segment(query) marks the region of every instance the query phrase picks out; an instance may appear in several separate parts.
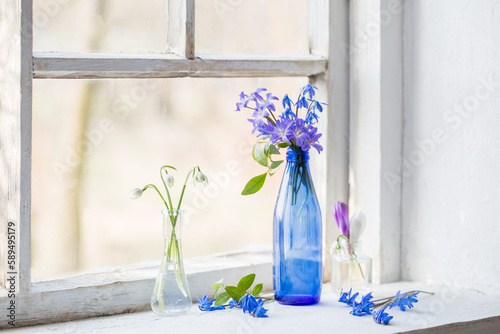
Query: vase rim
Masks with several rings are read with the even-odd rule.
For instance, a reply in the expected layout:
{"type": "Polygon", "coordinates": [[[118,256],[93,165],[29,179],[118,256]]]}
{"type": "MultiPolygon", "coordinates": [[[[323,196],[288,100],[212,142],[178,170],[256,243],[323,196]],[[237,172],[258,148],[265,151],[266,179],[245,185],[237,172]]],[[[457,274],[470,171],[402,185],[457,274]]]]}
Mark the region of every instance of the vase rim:
{"type": "Polygon", "coordinates": [[[172,212],[172,213],[183,214],[184,212],[184,210],[180,209],[181,210],[173,209],[175,210],[169,209],[164,208],[164,209],[161,210],[161,213],[164,215],[170,215],[168,214],[172,212]]]}

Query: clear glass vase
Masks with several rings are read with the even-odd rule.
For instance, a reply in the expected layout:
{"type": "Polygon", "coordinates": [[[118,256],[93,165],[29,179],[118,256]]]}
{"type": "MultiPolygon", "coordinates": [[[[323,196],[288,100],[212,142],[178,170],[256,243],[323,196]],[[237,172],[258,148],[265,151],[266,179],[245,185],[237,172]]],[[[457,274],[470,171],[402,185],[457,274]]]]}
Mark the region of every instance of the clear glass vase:
{"type": "Polygon", "coordinates": [[[287,162],[277,200],[274,214],[273,253],[273,277],[275,293],[275,298],[280,304],[297,305],[316,304],[320,299],[322,284],[322,222],[321,213],[309,169],[309,152],[296,147],[289,147],[287,153],[287,162]]]}
{"type": "Polygon", "coordinates": [[[151,299],[151,305],[152,309],[157,315],[164,316],[173,316],[182,315],[188,313],[192,305],[192,301],[185,273],[182,254],[181,239],[181,233],[183,210],[165,210],[162,211],[165,243],[164,250],[164,254],[162,258],[159,272],[155,284],[154,290],[151,299]]]}
{"type": "Polygon", "coordinates": [[[349,243],[344,240],[338,244],[334,244],[331,249],[332,265],[332,273],[331,286],[333,291],[338,295],[342,289],[345,293],[351,289],[354,292],[358,292],[361,294],[367,294],[370,290],[372,275],[372,259],[366,255],[362,254],[361,241],[357,241],[356,243],[349,243]]]}

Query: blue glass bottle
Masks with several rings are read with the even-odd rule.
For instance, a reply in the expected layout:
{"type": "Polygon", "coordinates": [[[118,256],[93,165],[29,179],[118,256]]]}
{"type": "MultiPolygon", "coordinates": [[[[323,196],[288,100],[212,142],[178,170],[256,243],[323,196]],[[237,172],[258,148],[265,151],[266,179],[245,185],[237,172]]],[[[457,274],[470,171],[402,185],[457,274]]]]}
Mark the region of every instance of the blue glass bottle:
{"type": "Polygon", "coordinates": [[[287,153],[287,162],[276,204],[274,216],[273,251],[273,278],[275,294],[275,298],[280,304],[295,305],[307,305],[317,303],[320,299],[322,283],[322,222],[321,213],[309,169],[309,152],[297,147],[289,147],[287,153]]]}

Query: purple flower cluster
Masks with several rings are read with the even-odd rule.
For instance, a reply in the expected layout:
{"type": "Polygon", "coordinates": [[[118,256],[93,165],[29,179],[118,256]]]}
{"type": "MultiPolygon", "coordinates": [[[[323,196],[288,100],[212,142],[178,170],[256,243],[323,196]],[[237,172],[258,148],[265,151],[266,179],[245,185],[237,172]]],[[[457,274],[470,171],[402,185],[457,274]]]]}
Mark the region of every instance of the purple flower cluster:
{"type": "Polygon", "coordinates": [[[299,96],[296,102],[292,101],[286,94],[282,100],[283,112],[278,116],[275,115],[276,109],[275,102],[280,100],[271,93],[263,94],[268,90],[265,88],[259,88],[254,92],[248,95],[241,91],[239,96],[240,100],[236,105],[236,111],[240,111],[244,108],[253,109],[252,118],[248,119],[253,125],[252,133],[257,132],[259,137],[267,137],[274,144],[285,143],[295,147],[299,147],[303,150],[308,150],[313,146],[319,153],[324,149],[319,143],[319,138],[322,136],[314,125],[318,122],[318,116],[317,112],[322,112],[324,103],[321,103],[313,99],[317,87],[308,84],[301,89],[299,96]],[[305,114],[304,118],[299,117],[301,109],[305,114]]]}
{"type": "Polygon", "coordinates": [[[387,325],[393,317],[384,311],[388,308],[390,309],[395,306],[399,307],[401,311],[405,311],[406,307],[411,309],[414,303],[418,302],[416,297],[419,292],[416,292],[412,294],[400,294],[400,291],[393,297],[381,299],[385,301],[377,305],[371,301],[373,299],[372,292],[362,297],[361,302],[355,302],[359,294],[358,292],[352,295],[352,288],[349,293],[341,291],[341,295],[338,301],[352,307],[351,315],[358,316],[372,315],[375,323],[387,325]],[[377,307],[381,307],[376,311],[373,309],[377,307]]]}
{"type": "MultiPolygon", "coordinates": [[[[242,309],[244,313],[249,312],[252,316],[257,317],[268,317],[267,312],[268,310],[264,308],[264,302],[262,299],[258,299],[252,295],[247,293],[246,295],[241,298],[238,302],[232,299],[229,302],[229,308],[231,309],[237,307],[242,309]]],[[[215,299],[210,300],[208,295],[205,295],[201,300],[197,296],[198,302],[198,306],[201,311],[209,311],[222,310],[226,307],[222,305],[214,306],[215,299]]]]}

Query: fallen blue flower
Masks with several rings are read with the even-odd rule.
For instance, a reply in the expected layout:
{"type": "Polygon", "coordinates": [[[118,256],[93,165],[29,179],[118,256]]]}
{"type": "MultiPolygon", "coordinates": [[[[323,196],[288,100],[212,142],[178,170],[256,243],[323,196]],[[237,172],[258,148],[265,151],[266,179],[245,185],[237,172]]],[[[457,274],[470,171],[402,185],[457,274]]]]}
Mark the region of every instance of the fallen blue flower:
{"type": "Polygon", "coordinates": [[[353,295],[351,297],[352,289],[350,289],[349,293],[342,293],[342,290],[341,292],[341,296],[339,300],[339,302],[345,303],[346,304],[350,306],[354,306],[355,305],[355,301],[357,297],[359,294],[359,292],[357,292],[353,295]]]}
{"type": "Polygon", "coordinates": [[[225,309],[225,307],[221,305],[213,306],[213,304],[215,301],[215,299],[209,300],[209,296],[207,295],[206,295],[200,300],[198,296],[197,297],[198,302],[198,306],[201,311],[212,311],[225,309]]]}
{"type": "Polygon", "coordinates": [[[269,316],[265,314],[268,310],[263,307],[264,306],[264,302],[261,298],[257,303],[257,307],[252,311],[250,313],[255,317],[267,317],[269,316]]]}
{"type": "Polygon", "coordinates": [[[391,308],[395,306],[399,307],[401,311],[405,311],[407,306],[409,309],[413,308],[413,303],[419,302],[418,301],[416,297],[416,295],[419,293],[417,292],[409,296],[406,294],[400,294],[399,290],[396,295],[393,299],[391,303],[389,303],[389,308],[391,308]]]}
{"type": "Polygon", "coordinates": [[[255,310],[258,305],[258,303],[255,297],[250,294],[247,293],[246,295],[242,297],[239,301],[239,303],[243,309],[243,312],[246,313],[247,311],[251,313],[255,310]]]}
{"type": "Polygon", "coordinates": [[[229,302],[229,308],[231,309],[237,307],[241,307],[241,305],[233,299],[232,298],[229,302]]]}
{"type": "Polygon", "coordinates": [[[393,317],[389,315],[387,314],[389,313],[383,312],[386,310],[387,306],[385,306],[373,314],[374,321],[379,324],[382,324],[387,325],[393,317]]]}

